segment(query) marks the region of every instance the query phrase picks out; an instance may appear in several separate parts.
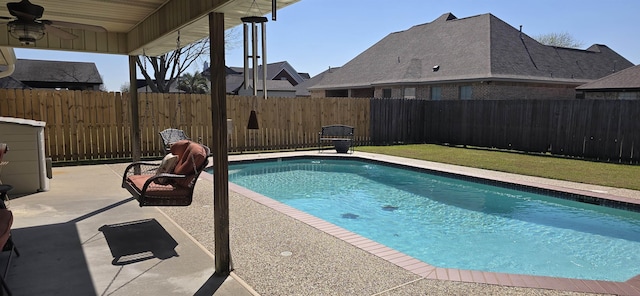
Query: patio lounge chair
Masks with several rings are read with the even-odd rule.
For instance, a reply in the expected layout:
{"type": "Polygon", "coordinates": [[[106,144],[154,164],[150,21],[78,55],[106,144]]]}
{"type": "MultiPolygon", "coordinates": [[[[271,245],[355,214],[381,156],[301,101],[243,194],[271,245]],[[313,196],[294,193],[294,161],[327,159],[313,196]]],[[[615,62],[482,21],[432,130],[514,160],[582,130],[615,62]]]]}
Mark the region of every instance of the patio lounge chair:
{"type": "Polygon", "coordinates": [[[10,251],[7,263],[5,269],[4,274],[0,275],[0,295],[4,295],[5,290],[9,296],[11,293],[4,279],[6,278],[11,263],[11,259],[14,252],[15,252],[17,256],[20,256],[19,252],[18,252],[13,243],[11,236],[11,228],[13,221],[13,216],[11,211],[5,208],[0,208],[0,251],[10,251]]]}
{"type": "Polygon", "coordinates": [[[172,128],[168,128],[158,133],[159,134],[161,139],[165,154],[170,152],[170,148],[172,144],[181,140],[190,140],[190,139],[183,130],[172,128]]]}
{"type": "Polygon", "coordinates": [[[187,206],[191,204],[195,185],[201,172],[207,167],[210,150],[207,146],[188,140],[182,140],[173,144],[170,149],[170,153],[163,159],[162,163],[135,162],[127,166],[123,175],[122,187],[127,189],[138,202],[140,206],[187,206]]]}

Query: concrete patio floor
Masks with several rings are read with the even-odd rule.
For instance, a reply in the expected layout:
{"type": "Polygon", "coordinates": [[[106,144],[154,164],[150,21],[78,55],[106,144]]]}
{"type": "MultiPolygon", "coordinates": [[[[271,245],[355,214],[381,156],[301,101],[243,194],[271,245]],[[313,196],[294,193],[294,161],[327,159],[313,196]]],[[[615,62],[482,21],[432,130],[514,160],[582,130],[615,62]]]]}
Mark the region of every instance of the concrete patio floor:
{"type": "MultiPolygon", "coordinates": [[[[254,295],[255,292],[234,275],[223,277],[214,277],[214,258],[211,254],[160,210],[154,207],[141,208],[126,190],[120,187],[122,171],[116,171],[110,165],[92,165],[54,168],[49,191],[18,197],[13,195],[7,205],[14,215],[12,231],[13,240],[20,253],[20,258],[13,255],[6,281],[13,295],[254,295]]],[[[6,264],[9,252],[2,252],[1,264],[6,264]]]]}
{"type": "MultiPolygon", "coordinates": [[[[122,172],[127,164],[98,165],[54,168],[49,191],[20,197],[13,196],[8,205],[14,214],[13,238],[21,254],[13,257],[6,281],[14,295],[257,295],[413,295],[584,295],[589,294],[560,289],[514,287],[494,284],[434,279],[419,275],[287,214],[255,201],[241,188],[230,186],[229,202],[230,212],[230,239],[234,272],[227,278],[214,277],[213,195],[211,177],[205,173],[197,184],[193,204],[188,207],[141,208],[120,185],[122,172]]],[[[613,195],[626,199],[640,198],[640,192],[542,179],[424,162],[419,164],[441,170],[493,178],[504,178],[548,186],[613,195]]],[[[230,155],[229,159],[282,157],[305,154],[318,155],[317,151],[272,154],[230,155]]],[[[416,161],[357,152],[353,156],[412,163],[416,161]]],[[[2,252],[0,264],[5,264],[9,252],[2,252]]]]}

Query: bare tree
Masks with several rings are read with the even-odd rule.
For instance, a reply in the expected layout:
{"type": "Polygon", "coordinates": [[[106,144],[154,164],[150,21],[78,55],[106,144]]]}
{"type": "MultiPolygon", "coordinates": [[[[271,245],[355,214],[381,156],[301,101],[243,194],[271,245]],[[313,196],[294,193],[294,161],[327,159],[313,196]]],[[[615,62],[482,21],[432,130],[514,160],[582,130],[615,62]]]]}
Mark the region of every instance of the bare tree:
{"type": "MultiPolygon", "coordinates": [[[[83,65],[67,63],[60,67],[52,69],[44,74],[52,81],[59,81],[57,87],[63,89],[78,90],[93,89],[95,84],[99,81],[103,81],[101,76],[94,67],[93,69],[89,68],[83,65]]],[[[100,83],[99,88],[100,90],[104,90],[104,84],[100,83]]]]}
{"type": "Polygon", "coordinates": [[[573,48],[579,48],[583,46],[582,42],[577,40],[570,34],[566,32],[561,33],[550,33],[537,35],[532,37],[537,41],[545,45],[560,47],[573,48]]]}
{"type": "MultiPolygon", "coordinates": [[[[181,48],[156,57],[142,56],[137,56],[136,63],[145,79],[148,87],[153,92],[167,93],[171,87],[188,68],[201,58],[205,57],[209,57],[210,49],[209,38],[207,37],[181,48]]],[[[237,46],[238,42],[239,31],[235,29],[225,31],[225,47],[230,48],[237,46]]]]}
{"type": "Polygon", "coordinates": [[[104,79],[102,75],[100,75],[101,81],[103,81],[103,82],[101,85],[100,83],[99,90],[101,91],[108,92],[108,90],[105,84],[104,85],[104,79]]]}
{"type": "Polygon", "coordinates": [[[130,84],[129,83],[125,83],[120,86],[120,92],[125,93],[125,92],[129,92],[130,88],[130,84]]]}

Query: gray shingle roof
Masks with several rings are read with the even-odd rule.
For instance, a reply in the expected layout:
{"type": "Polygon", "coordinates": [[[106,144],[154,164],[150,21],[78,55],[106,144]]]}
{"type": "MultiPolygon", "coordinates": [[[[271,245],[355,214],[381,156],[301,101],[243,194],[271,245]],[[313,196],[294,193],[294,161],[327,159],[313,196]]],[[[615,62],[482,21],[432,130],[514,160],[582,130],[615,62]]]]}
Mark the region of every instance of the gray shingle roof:
{"type": "Polygon", "coordinates": [[[626,89],[624,90],[633,89],[640,89],[640,64],[620,71],[607,76],[589,83],[577,87],[578,90],[603,90],[626,89]]]}
{"type": "MultiPolygon", "coordinates": [[[[286,71],[297,83],[299,83],[305,80],[305,77],[298,73],[289,63],[284,61],[267,64],[267,74],[266,76],[268,80],[272,80],[279,75],[282,71],[286,71]]],[[[230,67],[230,69],[241,74],[245,71],[243,67],[230,67]]],[[[262,78],[262,65],[258,65],[258,74],[259,78],[262,78]]],[[[253,71],[251,67],[249,67],[249,78],[253,78],[253,71]]]]}
{"type": "Polygon", "coordinates": [[[18,59],[16,63],[15,70],[11,76],[20,81],[26,82],[30,81],[45,82],[64,82],[98,84],[102,84],[102,80],[95,64],[88,62],[73,62],[53,61],[18,59]]]}
{"type": "Polygon", "coordinates": [[[562,48],[543,45],[491,14],[485,14],[459,19],[447,12],[433,22],[414,26],[408,30],[391,33],[350,61],[333,74],[309,89],[325,89],[355,87],[369,87],[373,85],[439,82],[473,79],[514,80],[583,83],[599,78],[611,73],[614,68],[620,70],[634,65],[604,45],[595,45],[586,50],[562,48]],[[439,66],[439,71],[433,71],[434,66],[439,66]]]}
{"type": "Polygon", "coordinates": [[[7,89],[32,89],[29,86],[21,82],[10,76],[6,77],[0,78],[0,88],[7,89]]]}
{"type": "Polygon", "coordinates": [[[340,67],[333,67],[320,73],[315,76],[310,78],[299,84],[295,86],[296,90],[296,96],[310,96],[309,88],[321,82],[324,78],[329,76],[336,72],[340,67]]]}
{"type": "MultiPolygon", "coordinates": [[[[271,90],[276,91],[294,91],[295,89],[288,81],[284,80],[268,80],[266,81],[267,85],[267,91],[271,90]]],[[[263,89],[263,79],[262,81],[261,79],[257,81],[257,90],[262,91],[263,89]]],[[[252,86],[253,82],[252,78],[247,82],[249,86],[252,86]]]]}
{"type": "Polygon", "coordinates": [[[244,82],[244,77],[245,76],[236,74],[234,75],[227,75],[226,78],[226,92],[229,93],[236,93],[243,84],[244,82]]]}
{"type": "MultiPolygon", "coordinates": [[[[244,75],[226,75],[226,92],[229,94],[237,94],[241,89],[244,85],[244,75]]],[[[293,91],[294,87],[286,80],[267,80],[267,90],[276,91],[293,91]]],[[[261,79],[257,81],[257,90],[262,91],[263,87],[263,82],[261,79]]],[[[248,83],[250,89],[254,81],[251,78],[248,83]]]]}

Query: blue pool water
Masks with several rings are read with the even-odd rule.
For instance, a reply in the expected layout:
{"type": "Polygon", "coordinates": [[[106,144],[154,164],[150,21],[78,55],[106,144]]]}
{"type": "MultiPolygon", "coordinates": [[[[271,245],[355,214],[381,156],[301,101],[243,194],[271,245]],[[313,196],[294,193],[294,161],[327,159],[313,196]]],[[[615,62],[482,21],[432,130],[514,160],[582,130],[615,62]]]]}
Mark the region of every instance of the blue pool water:
{"type": "Polygon", "coordinates": [[[609,208],[431,174],[355,160],[296,159],[235,164],[229,165],[229,181],[313,215],[435,266],[449,268],[585,279],[623,281],[640,274],[640,213],[609,208]]]}

